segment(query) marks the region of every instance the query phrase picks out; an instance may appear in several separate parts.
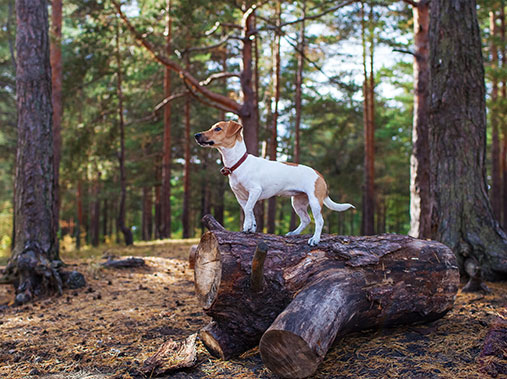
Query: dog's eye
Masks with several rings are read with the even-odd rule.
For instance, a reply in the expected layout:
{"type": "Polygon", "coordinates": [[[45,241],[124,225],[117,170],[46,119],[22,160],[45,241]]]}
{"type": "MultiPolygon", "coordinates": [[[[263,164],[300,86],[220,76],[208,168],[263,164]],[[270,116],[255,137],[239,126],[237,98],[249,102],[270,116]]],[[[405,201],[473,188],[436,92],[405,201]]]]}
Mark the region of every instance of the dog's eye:
{"type": "Polygon", "coordinates": [[[222,130],[220,127],[217,127],[213,130],[216,132],[218,132],[222,130]]]}

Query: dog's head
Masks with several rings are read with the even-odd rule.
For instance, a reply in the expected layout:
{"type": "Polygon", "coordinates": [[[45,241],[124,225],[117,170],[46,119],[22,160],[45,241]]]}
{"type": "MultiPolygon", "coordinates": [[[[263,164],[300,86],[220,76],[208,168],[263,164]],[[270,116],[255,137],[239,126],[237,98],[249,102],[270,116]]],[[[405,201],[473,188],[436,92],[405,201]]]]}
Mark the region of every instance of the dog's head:
{"type": "Polygon", "coordinates": [[[222,121],[213,125],[209,130],[198,133],[193,136],[200,146],[207,147],[221,147],[232,148],[238,140],[242,142],[242,125],[234,121],[222,121]]]}

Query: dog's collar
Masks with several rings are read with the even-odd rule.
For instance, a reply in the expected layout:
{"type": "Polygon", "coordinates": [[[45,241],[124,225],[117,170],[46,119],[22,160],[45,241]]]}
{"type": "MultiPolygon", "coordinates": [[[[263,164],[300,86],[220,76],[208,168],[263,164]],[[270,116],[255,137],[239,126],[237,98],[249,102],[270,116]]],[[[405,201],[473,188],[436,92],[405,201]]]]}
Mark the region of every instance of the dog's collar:
{"type": "Polygon", "coordinates": [[[233,166],[229,168],[227,167],[223,167],[220,171],[222,175],[227,176],[232,174],[234,170],[236,170],[246,159],[248,155],[248,154],[246,151],[245,153],[233,166]]]}

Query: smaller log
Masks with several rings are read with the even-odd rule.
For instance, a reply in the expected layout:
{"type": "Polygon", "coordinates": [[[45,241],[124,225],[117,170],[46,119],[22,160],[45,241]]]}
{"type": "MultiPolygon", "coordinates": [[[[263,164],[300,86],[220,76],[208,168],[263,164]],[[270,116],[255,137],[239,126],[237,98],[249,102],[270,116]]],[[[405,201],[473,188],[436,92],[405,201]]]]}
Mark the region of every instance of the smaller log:
{"type": "Polygon", "coordinates": [[[103,266],[109,268],[128,268],[145,266],[145,262],[144,259],[131,257],[131,258],[124,259],[118,260],[108,260],[108,261],[101,264],[103,266]]]}
{"type": "Polygon", "coordinates": [[[250,279],[250,283],[252,291],[256,292],[260,292],[262,290],[264,281],[263,276],[264,266],[264,262],[267,254],[268,248],[267,244],[264,241],[258,244],[252,260],[252,270],[250,279]]]}
{"type": "Polygon", "coordinates": [[[196,340],[197,334],[192,334],[183,341],[179,342],[171,340],[168,341],[163,344],[156,353],[145,361],[141,370],[144,374],[150,377],[157,376],[161,376],[177,370],[194,366],[197,360],[196,345],[196,340]]]}
{"type": "Polygon", "coordinates": [[[354,299],[350,291],[335,278],[328,277],[301,291],[281,314],[277,318],[264,334],[259,345],[260,354],[265,365],[276,374],[283,377],[296,378],[304,378],[314,373],[326,354],[343,324],[351,318],[356,311],[354,299]]]}

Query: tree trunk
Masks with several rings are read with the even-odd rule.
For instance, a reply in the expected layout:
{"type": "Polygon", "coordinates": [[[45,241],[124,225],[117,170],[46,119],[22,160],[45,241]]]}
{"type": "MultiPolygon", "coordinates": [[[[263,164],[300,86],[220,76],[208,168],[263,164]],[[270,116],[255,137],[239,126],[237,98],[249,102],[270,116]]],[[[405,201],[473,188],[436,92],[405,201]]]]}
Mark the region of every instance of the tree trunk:
{"type": "Polygon", "coordinates": [[[133,237],[130,228],[126,226],[126,185],[125,162],[125,128],[123,112],[122,74],[121,65],[120,42],[120,36],[119,21],[116,27],[116,52],[117,74],[117,86],[118,106],[118,110],[120,134],[120,151],[119,155],[120,177],[120,189],[121,187],[120,202],[118,216],[118,226],[124,237],[124,243],[128,246],[133,244],[133,237]]]}
{"type": "MultiPolygon", "coordinates": [[[[260,80],[259,69],[259,41],[256,35],[254,42],[254,46],[255,50],[254,61],[255,86],[254,90],[255,94],[255,109],[257,122],[256,129],[257,141],[259,138],[260,133],[259,116],[259,84],[260,80]]],[[[257,230],[261,233],[264,229],[264,215],[265,211],[264,200],[259,200],[254,208],[254,213],[257,225],[257,230]]],[[[254,30],[257,30],[257,18],[254,13],[253,20],[254,30]]]]}
{"type": "Polygon", "coordinates": [[[371,63],[370,74],[368,78],[367,61],[366,22],[364,12],[364,1],[361,4],[362,30],[363,58],[363,69],[364,77],[363,90],[364,100],[363,109],[364,131],[364,183],[362,219],[362,234],[366,235],[370,235],[374,234],[374,209],[375,205],[374,194],[374,149],[373,110],[373,68],[373,36],[370,36],[370,59],[371,63]]]}
{"type": "Polygon", "coordinates": [[[505,279],[507,274],[507,237],[494,218],[487,194],[485,165],[486,143],[486,117],[484,73],[481,45],[475,2],[457,0],[450,2],[446,0],[433,0],[431,4],[430,27],[430,100],[430,108],[431,188],[435,198],[432,208],[432,236],[450,247],[456,255],[461,272],[465,274],[464,263],[467,258],[475,260],[482,270],[483,278],[489,280],[505,279]]]}
{"type": "MultiPolygon", "coordinates": [[[[304,20],[306,16],[306,0],[302,2],[301,26],[299,39],[296,51],[297,57],[297,64],[295,86],[295,118],[294,141],[294,149],[293,153],[294,159],[294,163],[299,164],[300,162],[300,132],[302,108],[302,90],[304,66],[305,46],[306,43],[305,38],[305,22],[304,20]]],[[[293,209],[291,209],[290,230],[294,230],[296,227],[296,215],[293,209]]]]}
{"type": "Polygon", "coordinates": [[[258,155],[258,122],[257,113],[255,109],[255,93],[253,89],[252,51],[253,41],[250,37],[255,37],[253,25],[254,19],[255,8],[250,8],[243,16],[243,31],[242,40],[243,44],[242,55],[242,61],[243,65],[240,77],[240,81],[243,94],[243,102],[238,114],[242,121],[245,143],[249,154],[258,155]]]}
{"type": "MultiPolygon", "coordinates": [[[[273,68],[273,82],[274,92],[272,102],[274,106],[271,130],[270,147],[270,160],[276,161],[277,157],[277,127],[279,112],[280,86],[280,54],[281,32],[279,29],[281,22],[281,7],[280,0],[276,2],[276,25],[277,29],[275,33],[274,49],[273,56],[274,61],[273,68]]],[[[267,232],[272,234],[275,233],[276,219],[276,198],[274,196],[268,199],[268,209],[267,232]]]]}
{"type": "Polygon", "coordinates": [[[224,359],[236,356],[260,343],[260,351],[263,361],[273,372],[283,377],[304,377],[312,374],[322,360],[333,341],[347,333],[375,327],[382,327],[408,323],[432,321],[442,316],[452,307],[459,283],[459,276],[454,255],[447,247],[437,242],[417,240],[407,236],[387,235],[364,237],[324,236],[317,249],[307,246],[307,236],[286,237],[261,234],[248,234],[226,231],[209,215],[202,220],[211,231],[204,234],[196,251],[195,272],[195,290],[203,309],[214,321],[200,332],[202,340],[211,353],[224,359]],[[256,245],[259,250],[268,250],[263,264],[253,259],[256,245]]]}
{"type": "Polygon", "coordinates": [[[77,218],[76,243],[76,249],[79,250],[81,246],[81,229],[84,224],[83,223],[83,210],[82,187],[82,181],[79,179],[78,181],[76,193],[77,218]]]}
{"type": "MultiPolygon", "coordinates": [[[[62,102],[62,58],[61,54],[62,16],[62,0],[55,0],[51,2],[52,14],[51,32],[50,45],[50,58],[52,81],[53,131],[53,148],[54,156],[53,160],[54,170],[54,192],[53,201],[54,213],[53,211],[54,220],[53,225],[55,229],[54,234],[58,236],[59,224],[60,197],[59,174],[61,151],[61,123],[63,111],[62,102]]],[[[57,236],[56,243],[58,248],[58,237],[57,236]]]]}
{"type": "Polygon", "coordinates": [[[155,223],[155,239],[161,239],[161,207],[160,200],[161,186],[155,186],[155,215],[154,219],[155,223]]]}
{"type": "Polygon", "coordinates": [[[61,294],[62,286],[61,277],[53,266],[59,260],[59,256],[54,223],[54,178],[52,120],[50,51],[48,33],[48,14],[46,1],[36,1],[16,0],[17,27],[16,44],[17,59],[16,78],[17,112],[18,125],[15,188],[15,227],[15,244],[2,281],[14,283],[16,295],[16,303],[22,304],[36,297],[40,297],[57,292],[61,294]]]}
{"type": "Polygon", "coordinates": [[[491,37],[490,46],[491,54],[492,86],[491,95],[490,118],[492,140],[491,149],[491,175],[492,179],[491,186],[491,204],[493,213],[498,221],[501,221],[502,199],[501,177],[500,168],[500,146],[498,125],[499,121],[498,86],[498,79],[497,79],[499,64],[498,51],[495,40],[498,36],[498,29],[496,23],[496,11],[490,11],[490,29],[491,37]]]}
{"type": "MultiPolygon", "coordinates": [[[[163,144],[162,173],[162,182],[160,198],[161,223],[160,238],[170,238],[171,234],[171,146],[171,104],[170,102],[164,106],[164,121],[163,144]]],[[[169,57],[171,53],[172,24],[171,9],[171,0],[166,0],[166,41],[165,52],[169,57]]],[[[164,95],[167,99],[171,94],[171,70],[167,67],[164,68],[164,95]]]]}
{"type": "Polygon", "coordinates": [[[152,236],[152,187],[143,187],[143,197],[142,220],[142,238],[145,242],[151,240],[152,236]]]}
{"type": "Polygon", "coordinates": [[[414,75],[414,107],[412,137],[411,173],[410,192],[410,215],[411,221],[409,235],[419,238],[429,238],[431,231],[430,213],[431,207],[429,145],[429,44],[429,16],[430,0],[421,0],[413,8],[414,32],[414,61],[413,65],[414,75]]]}
{"type": "MultiPolygon", "coordinates": [[[[507,231],[507,113],[504,108],[502,115],[502,128],[503,136],[502,159],[503,190],[503,194],[502,198],[503,202],[503,221],[502,225],[504,231],[507,231]]],[[[500,11],[500,35],[501,39],[502,63],[502,68],[504,71],[507,67],[507,58],[506,54],[507,47],[505,17],[505,2],[502,0],[500,11]]],[[[505,105],[507,101],[507,79],[504,75],[502,82],[502,101],[505,105]]]]}
{"type": "Polygon", "coordinates": [[[97,178],[93,183],[93,199],[91,209],[91,242],[92,246],[96,247],[99,245],[100,225],[100,202],[99,198],[100,194],[100,179],[101,175],[99,171],[97,178]]]}
{"type": "Polygon", "coordinates": [[[101,238],[102,243],[106,243],[106,237],[109,233],[108,232],[108,216],[109,218],[108,211],[108,200],[106,197],[103,202],[102,229],[102,240],[101,238]]]}
{"type": "MultiPolygon", "coordinates": [[[[184,180],[183,203],[182,221],[183,231],[183,238],[191,238],[190,213],[190,175],[191,155],[190,150],[191,136],[190,138],[191,120],[190,114],[191,98],[188,94],[185,99],[184,111],[185,117],[184,153],[184,180]]],[[[190,65],[188,55],[187,53],[186,62],[187,70],[190,65]]]]}

